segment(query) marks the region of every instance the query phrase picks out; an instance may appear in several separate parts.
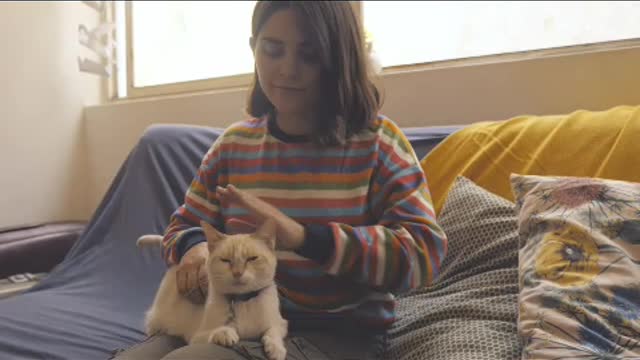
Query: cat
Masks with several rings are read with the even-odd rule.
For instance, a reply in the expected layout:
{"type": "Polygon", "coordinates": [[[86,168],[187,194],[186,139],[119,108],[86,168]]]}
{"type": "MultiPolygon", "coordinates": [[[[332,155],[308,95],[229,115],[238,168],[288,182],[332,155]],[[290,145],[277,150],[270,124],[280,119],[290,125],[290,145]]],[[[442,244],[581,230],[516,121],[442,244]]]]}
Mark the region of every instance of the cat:
{"type": "MultiPolygon", "coordinates": [[[[145,328],[148,335],[160,333],[182,337],[188,344],[213,343],[223,346],[231,346],[240,340],[261,338],[265,352],[270,360],[284,360],[286,356],[284,342],[288,329],[288,323],[281,315],[278,294],[274,279],[277,262],[275,252],[275,223],[269,219],[259,227],[256,232],[249,234],[224,235],[206,222],[201,223],[209,249],[209,256],[205,264],[208,277],[208,294],[204,305],[197,305],[178,293],[176,281],[176,266],[169,268],[163,278],[154,300],[145,317],[145,328]]],[[[162,242],[162,236],[144,236],[138,240],[138,245],[162,242]]]]}

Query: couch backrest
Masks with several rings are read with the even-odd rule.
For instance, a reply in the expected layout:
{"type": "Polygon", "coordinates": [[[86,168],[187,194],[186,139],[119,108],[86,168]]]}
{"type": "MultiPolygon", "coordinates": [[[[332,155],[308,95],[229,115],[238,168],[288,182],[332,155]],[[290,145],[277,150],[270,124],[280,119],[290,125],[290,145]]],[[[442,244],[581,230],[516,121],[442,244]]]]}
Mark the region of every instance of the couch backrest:
{"type": "Polygon", "coordinates": [[[509,200],[513,200],[509,180],[510,173],[545,175],[595,177],[640,182],[640,106],[620,106],[604,111],[577,111],[570,114],[549,116],[522,116],[503,121],[477,123],[466,127],[448,137],[422,160],[423,169],[427,172],[436,212],[440,211],[449,188],[458,175],[463,175],[484,188],[509,200]]]}

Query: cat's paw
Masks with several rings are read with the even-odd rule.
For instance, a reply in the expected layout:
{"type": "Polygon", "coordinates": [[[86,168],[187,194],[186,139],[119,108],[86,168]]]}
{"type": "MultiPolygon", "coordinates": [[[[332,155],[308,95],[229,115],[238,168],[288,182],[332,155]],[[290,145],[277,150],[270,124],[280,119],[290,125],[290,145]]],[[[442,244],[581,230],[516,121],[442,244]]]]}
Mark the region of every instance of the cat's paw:
{"type": "Polygon", "coordinates": [[[286,349],[284,346],[282,339],[272,337],[268,335],[264,335],[262,339],[263,344],[265,352],[269,360],[285,360],[286,356],[286,349]]]}
{"type": "Polygon", "coordinates": [[[228,326],[224,326],[216,329],[212,331],[208,339],[209,343],[211,343],[227,347],[236,344],[239,340],[239,336],[236,330],[228,326]]]}

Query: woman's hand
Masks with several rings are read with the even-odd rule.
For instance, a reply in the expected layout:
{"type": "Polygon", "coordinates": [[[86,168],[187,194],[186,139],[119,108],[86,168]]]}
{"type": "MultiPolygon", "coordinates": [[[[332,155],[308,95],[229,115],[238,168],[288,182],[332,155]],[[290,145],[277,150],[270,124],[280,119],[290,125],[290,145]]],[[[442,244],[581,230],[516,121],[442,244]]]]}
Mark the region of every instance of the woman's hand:
{"type": "Polygon", "coordinates": [[[183,256],[180,262],[176,273],[178,292],[187,298],[192,302],[196,304],[203,304],[206,300],[208,289],[208,279],[205,264],[209,253],[206,241],[202,242],[190,248],[183,256]]]}
{"type": "Polygon", "coordinates": [[[223,203],[234,204],[247,210],[257,224],[262,223],[268,219],[272,219],[276,224],[276,249],[293,251],[301,247],[305,239],[305,230],[303,226],[283,213],[272,205],[249,193],[241,190],[232,185],[229,185],[225,188],[218,186],[216,189],[216,193],[220,202],[223,203]]]}

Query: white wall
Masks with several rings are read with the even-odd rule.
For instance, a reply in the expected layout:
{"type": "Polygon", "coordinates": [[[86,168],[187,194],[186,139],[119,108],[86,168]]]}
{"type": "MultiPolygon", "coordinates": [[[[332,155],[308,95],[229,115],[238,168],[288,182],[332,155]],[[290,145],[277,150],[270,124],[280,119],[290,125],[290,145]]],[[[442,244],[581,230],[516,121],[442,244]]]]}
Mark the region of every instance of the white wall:
{"type": "Polygon", "coordinates": [[[79,24],[95,25],[99,15],[80,2],[0,2],[0,43],[3,49],[0,59],[0,161],[2,168],[0,178],[0,227],[69,219],[86,219],[95,205],[86,198],[89,183],[86,174],[87,165],[86,148],[83,124],[83,106],[98,104],[103,97],[103,82],[94,76],[79,72],[76,56],[84,54],[78,43],[77,29],[79,24]]]}
{"type": "MultiPolygon", "coordinates": [[[[383,112],[403,126],[422,126],[471,123],[476,121],[501,120],[521,114],[563,114],[579,109],[602,110],[622,104],[640,105],[640,48],[634,48],[477,65],[414,71],[384,76],[386,99],[383,112]]],[[[92,207],[96,206],[122,162],[146,127],[155,123],[181,123],[223,127],[244,117],[243,111],[245,91],[236,90],[127,101],[90,107],[86,111],[90,173],[92,177],[92,207]]]]}

